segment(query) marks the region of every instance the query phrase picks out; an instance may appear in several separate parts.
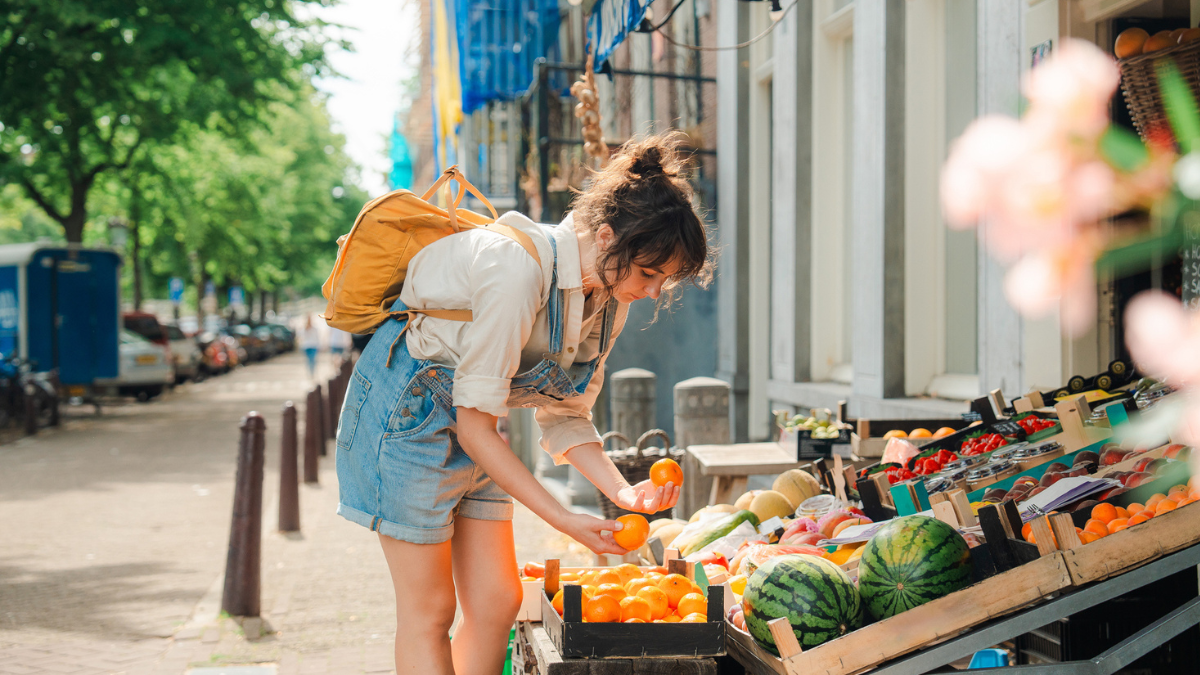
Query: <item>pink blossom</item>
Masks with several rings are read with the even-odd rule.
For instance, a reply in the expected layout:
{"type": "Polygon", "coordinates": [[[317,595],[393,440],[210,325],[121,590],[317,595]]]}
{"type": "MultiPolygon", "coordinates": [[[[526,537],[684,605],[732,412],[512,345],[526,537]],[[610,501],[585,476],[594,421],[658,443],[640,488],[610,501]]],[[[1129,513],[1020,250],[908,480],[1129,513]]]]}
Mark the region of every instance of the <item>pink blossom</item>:
{"type": "Polygon", "coordinates": [[[1135,362],[1143,372],[1176,385],[1185,386],[1200,384],[1200,314],[1186,310],[1177,298],[1159,291],[1140,293],[1129,304],[1125,315],[1126,341],[1135,362]]]}
{"type": "Polygon", "coordinates": [[[1057,129],[1059,133],[1091,141],[1099,137],[1109,125],[1109,102],[1119,83],[1120,73],[1115,61],[1093,44],[1080,40],[1067,40],[1060,45],[1049,59],[1031,71],[1024,89],[1030,104],[1028,118],[1035,126],[1050,129],[1057,129]]]}
{"type": "Polygon", "coordinates": [[[941,177],[941,193],[945,215],[951,226],[961,229],[972,226],[989,208],[995,196],[996,185],[1014,170],[1028,149],[1027,139],[1018,120],[998,115],[990,115],[975,120],[953,144],[941,177]]]}
{"type": "Polygon", "coordinates": [[[1062,328],[1069,335],[1083,334],[1093,323],[1096,313],[1097,298],[1094,262],[1101,247],[1100,237],[1086,234],[1059,247],[1039,249],[1026,255],[1010,268],[1005,279],[1005,293],[1008,301],[1020,314],[1034,318],[1045,316],[1055,309],[1059,309],[1062,328]]]}

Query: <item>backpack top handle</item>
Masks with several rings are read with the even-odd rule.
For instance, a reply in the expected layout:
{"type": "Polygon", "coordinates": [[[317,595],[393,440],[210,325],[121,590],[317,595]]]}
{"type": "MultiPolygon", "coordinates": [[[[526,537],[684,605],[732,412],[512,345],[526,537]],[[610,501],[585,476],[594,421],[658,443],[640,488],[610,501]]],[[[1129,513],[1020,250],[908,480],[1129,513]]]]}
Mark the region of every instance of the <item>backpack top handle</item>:
{"type": "Polygon", "coordinates": [[[429,201],[435,195],[438,188],[446,184],[446,201],[449,220],[452,230],[456,233],[460,232],[456,211],[467,192],[473,195],[486,206],[494,221],[498,219],[498,213],[488,199],[474,186],[468,181],[455,164],[445,170],[435,183],[430,187],[422,197],[423,201],[429,201]],[[458,195],[454,198],[451,185],[447,182],[452,179],[460,184],[458,195]]]}

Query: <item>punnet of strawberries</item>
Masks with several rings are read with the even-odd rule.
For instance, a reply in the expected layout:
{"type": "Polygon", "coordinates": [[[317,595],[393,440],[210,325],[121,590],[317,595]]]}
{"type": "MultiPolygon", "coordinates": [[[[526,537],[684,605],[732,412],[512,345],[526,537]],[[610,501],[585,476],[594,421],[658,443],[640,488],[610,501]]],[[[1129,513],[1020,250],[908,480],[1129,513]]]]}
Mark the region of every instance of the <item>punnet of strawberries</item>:
{"type": "Polygon", "coordinates": [[[960,448],[960,454],[967,456],[974,456],[988,453],[1008,444],[1008,441],[1002,435],[995,433],[989,433],[978,437],[964,440],[960,448]]]}
{"type": "Polygon", "coordinates": [[[1034,415],[1030,415],[1019,420],[1017,420],[1017,424],[1023,428],[1027,434],[1031,435],[1037,432],[1057,426],[1057,422],[1046,419],[1040,418],[1034,415]]]}
{"type": "Polygon", "coordinates": [[[934,454],[924,458],[918,458],[914,460],[913,471],[918,475],[926,476],[935,474],[940,472],[945,464],[960,459],[959,455],[946,449],[941,449],[934,454]]]}

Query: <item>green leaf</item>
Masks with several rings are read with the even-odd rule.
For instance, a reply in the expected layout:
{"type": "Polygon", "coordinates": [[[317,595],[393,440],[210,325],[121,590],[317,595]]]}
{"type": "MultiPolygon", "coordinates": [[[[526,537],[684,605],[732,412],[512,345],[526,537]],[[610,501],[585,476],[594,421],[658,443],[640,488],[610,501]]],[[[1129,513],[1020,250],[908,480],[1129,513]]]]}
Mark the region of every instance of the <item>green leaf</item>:
{"type": "Polygon", "coordinates": [[[1159,62],[1157,70],[1165,110],[1176,140],[1185,154],[1195,150],[1200,139],[1200,115],[1190,87],[1180,74],[1174,63],[1170,61],[1159,62]]]}
{"type": "Polygon", "coordinates": [[[1113,167],[1124,172],[1133,172],[1140,168],[1148,161],[1149,153],[1146,147],[1136,135],[1123,128],[1110,125],[1100,140],[1100,151],[1105,160],[1113,167]]]}
{"type": "Polygon", "coordinates": [[[1119,277],[1147,270],[1154,264],[1160,264],[1165,257],[1173,254],[1179,250],[1183,242],[1182,234],[1183,228],[1175,227],[1160,235],[1153,235],[1137,239],[1126,245],[1105,251],[1097,260],[1095,266],[1097,273],[1115,277],[1119,277]]]}

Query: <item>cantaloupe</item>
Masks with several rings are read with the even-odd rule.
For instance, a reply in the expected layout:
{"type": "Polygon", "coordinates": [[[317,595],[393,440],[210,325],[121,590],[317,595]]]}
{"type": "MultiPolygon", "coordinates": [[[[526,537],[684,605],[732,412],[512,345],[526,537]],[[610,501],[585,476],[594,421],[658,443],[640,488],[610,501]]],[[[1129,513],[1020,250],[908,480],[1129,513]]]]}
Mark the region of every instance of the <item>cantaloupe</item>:
{"type": "Polygon", "coordinates": [[[668,548],[674,540],[683,530],[685,524],[669,521],[668,524],[661,527],[651,536],[659,538],[665,548],[668,548]]]}
{"type": "Polygon", "coordinates": [[[792,505],[794,510],[806,499],[821,494],[819,482],[808,472],[798,469],[792,469],[779,475],[773,483],[772,490],[781,493],[792,505]]]}
{"type": "Polygon", "coordinates": [[[658,518],[660,519],[652,520],[649,523],[649,536],[654,536],[659,529],[671,523],[677,523],[681,525],[686,525],[687,521],[679,519],[658,518]]]}
{"type": "Polygon", "coordinates": [[[740,510],[744,509],[749,510],[749,506],[752,501],[762,490],[750,490],[740,496],[735,502],[733,506],[737,509],[740,510]]]}
{"type": "Polygon", "coordinates": [[[763,522],[773,517],[783,518],[793,516],[794,508],[784,495],[774,490],[765,490],[758,493],[751,501],[748,509],[756,515],[763,522]]]}
{"type": "Polygon", "coordinates": [[[688,521],[691,522],[697,522],[700,518],[702,514],[710,512],[721,513],[731,513],[740,509],[733,505],[727,504],[718,504],[703,507],[695,512],[688,521]]]}

